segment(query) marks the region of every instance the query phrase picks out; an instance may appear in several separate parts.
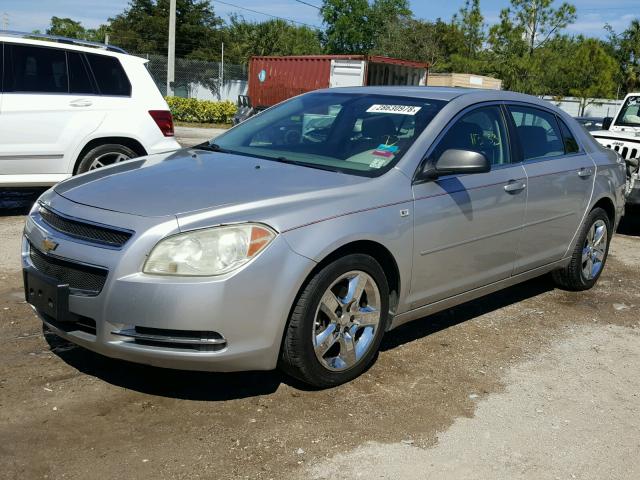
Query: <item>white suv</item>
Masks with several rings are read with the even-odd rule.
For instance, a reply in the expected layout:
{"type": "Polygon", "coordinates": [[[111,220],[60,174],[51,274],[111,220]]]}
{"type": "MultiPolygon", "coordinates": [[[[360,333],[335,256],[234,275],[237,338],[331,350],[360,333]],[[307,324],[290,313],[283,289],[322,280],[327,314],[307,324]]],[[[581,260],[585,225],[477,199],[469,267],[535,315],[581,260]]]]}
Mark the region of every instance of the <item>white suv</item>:
{"type": "Polygon", "coordinates": [[[169,151],[181,148],[174,138],[172,118],[168,106],[145,67],[146,59],[128,55],[119,48],[47,35],[47,41],[32,39],[33,35],[0,32],[0,141],[0,186],[19,186],[52,185],[73,175],[142,155],[169,151]]]}

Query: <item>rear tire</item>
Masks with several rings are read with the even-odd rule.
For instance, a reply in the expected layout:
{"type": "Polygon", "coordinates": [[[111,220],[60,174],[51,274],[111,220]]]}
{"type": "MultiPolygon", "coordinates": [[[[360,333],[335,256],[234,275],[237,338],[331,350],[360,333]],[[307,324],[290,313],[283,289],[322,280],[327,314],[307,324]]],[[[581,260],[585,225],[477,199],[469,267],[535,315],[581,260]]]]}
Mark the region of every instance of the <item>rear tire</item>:
{"type": "Polygon", "coordinates": [[[128,147],[120,144],[103,144],[92,149],[84,155],[79,164],[77,170],[77,174],[83,173],[134,158],[140,156],[128,147]]]}
{"type": "Polygon", "coordinates": [[[360,375],[372,362],[376,356],[387,324],[389,307],[389,289],[387,279],[380,265],[372,257],[362,254],[350,254],[329,264],[313,275],[299,295],[291,313],[281,352],[280,367],[288,374],[314,387],[327,388],[347,382],[360,375]]]}
{"type": "Polygon", "coordinates": [[[607,259],[612,229],[611,222],[605,211],[600,208],[595,208],[589,214],[584,221],[571,257],[570,263],[565,267],[553,272],[552,277],[557,286],[566,290],[577,291],[587,290],[593,287],[599,278],[604,268],[607,259]]]}

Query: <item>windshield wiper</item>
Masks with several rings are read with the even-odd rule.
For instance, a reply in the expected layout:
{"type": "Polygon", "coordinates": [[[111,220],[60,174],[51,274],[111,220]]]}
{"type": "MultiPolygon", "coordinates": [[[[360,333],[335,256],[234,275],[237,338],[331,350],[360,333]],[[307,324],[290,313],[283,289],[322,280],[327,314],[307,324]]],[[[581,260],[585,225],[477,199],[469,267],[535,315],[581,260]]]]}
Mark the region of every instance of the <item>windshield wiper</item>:
{"type": "MultiPolygon", "coordinates": [[[[283,156],[277,157],[271,157],[268,159],[277,161],[277,162],[290,164],[300,166],[322,170],[326,171],[330,171],[336,173],[340,173],[340,169],[333,168],[328,166],[294,160],[288,158],[283,156]]],[[[263,158],[267,158],[266,156],[263,158]]]]}
{"type": "Polygon", "coordinates": [[[222,148],[221,146],[215,143],[204,142],[204,143],[194,146],[193,148],[201,149],[215,152],[226,153],[235,153],[235,152],[222,148]]]}

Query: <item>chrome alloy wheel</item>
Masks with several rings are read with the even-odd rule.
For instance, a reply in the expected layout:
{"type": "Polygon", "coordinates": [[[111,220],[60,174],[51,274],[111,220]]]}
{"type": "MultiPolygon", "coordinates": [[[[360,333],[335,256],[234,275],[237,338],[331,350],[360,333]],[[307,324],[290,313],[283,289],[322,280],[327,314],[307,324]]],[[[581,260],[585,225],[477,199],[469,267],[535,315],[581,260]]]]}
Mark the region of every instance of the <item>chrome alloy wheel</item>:
{"type": "Polygon", "coordinates": [[[586,280],[591,280],[599,274],[602,268],[606,253],[608,238],[606,223],[602,220],[597,220],[591,227],[586,237],[581,259],[582,263],[582,272],[586,280]]]}
{"type": "Polygon", "coordinates": [[[315,314],[312,336],[312,341],[316,356],[324,367],[332,371],[344,371],[356,365],[369,351],[374,341],[381,317],[380,306],[380,291],[372,277],[363,271],[351,271],[339,276],[323,294],[315,314]]]}
{"type": "Polygon", "coordinates": [[[128,160],[131,158],[125,154],[117,152],[110,152],[99,155],[91,162],[88,171],[94,170],[100,168],[117,163],[128,160]]]}

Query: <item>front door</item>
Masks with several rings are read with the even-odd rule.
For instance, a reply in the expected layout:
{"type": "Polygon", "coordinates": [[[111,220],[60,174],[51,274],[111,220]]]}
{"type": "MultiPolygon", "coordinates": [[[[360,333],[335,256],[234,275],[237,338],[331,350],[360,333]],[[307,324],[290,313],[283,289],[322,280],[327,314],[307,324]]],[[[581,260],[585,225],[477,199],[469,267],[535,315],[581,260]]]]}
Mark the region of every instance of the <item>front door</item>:
{"type": "Polygon", "coordinates": [[[412,309],[509,277],[513,271],[518,242],[520,241],[526,202],[526,176],[522,164],[513,164],[503,112],[499,105],[480,106],[463,112],[437,142],[429,158],[435,160],[447,149],[475,150],[482,153],[491,161],[492,169],[487,173],[450,176],[414,185],[413,190],[415,204],[413,270],[410,300],[412,309]]]}
{"type": "Polygon", "coordinates": [[[595,175],[595,165],[591,159],[579,146],[565,123],[551,111],[523,105],[511,105],[507,107],[513,120],[522,151],[524,166],[528,179],[528,200],[523,233],[518,252],[518,258],[515,269],[516,274],[560,260],[564,256],[571,244],[584,216],[591,197],[595,175]]]}

